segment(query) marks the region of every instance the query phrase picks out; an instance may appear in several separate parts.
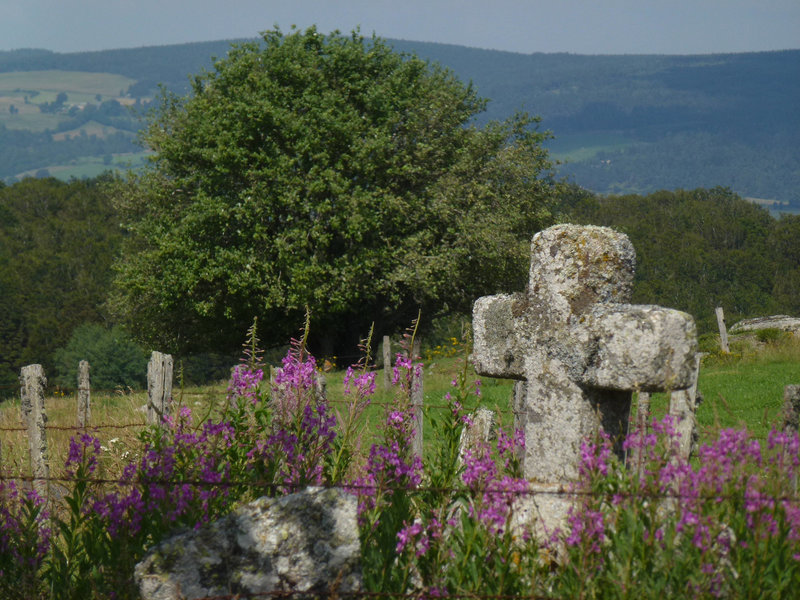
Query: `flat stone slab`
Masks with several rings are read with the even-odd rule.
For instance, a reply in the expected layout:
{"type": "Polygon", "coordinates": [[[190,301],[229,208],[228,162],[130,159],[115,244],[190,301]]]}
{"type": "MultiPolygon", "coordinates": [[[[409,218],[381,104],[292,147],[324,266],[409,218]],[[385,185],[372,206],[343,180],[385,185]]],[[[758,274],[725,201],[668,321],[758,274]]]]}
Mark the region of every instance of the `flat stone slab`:
{"type": "Polygon", "coordinates": [[[302,492],[275,498],[264,497],[240,507],[229,515],[197,530],[172,537],[153,548],[135,570],[135,578],[143,600],[195,599],[240,594],[244,596],[285,592],[293,598],[329,597],[334,592],[359,592],[362,586],[356,497],[339,489],[309,488],[302,492]]]}
{"type": "Polygon", "coordinates": [[[786,315],[776,315],[774,316],[762,317],[742,320],[733,325],[729,330],[731,334],[768,329],[779,329],[784,331],[793,332],[800,331],[800,319],[786,315]]]}

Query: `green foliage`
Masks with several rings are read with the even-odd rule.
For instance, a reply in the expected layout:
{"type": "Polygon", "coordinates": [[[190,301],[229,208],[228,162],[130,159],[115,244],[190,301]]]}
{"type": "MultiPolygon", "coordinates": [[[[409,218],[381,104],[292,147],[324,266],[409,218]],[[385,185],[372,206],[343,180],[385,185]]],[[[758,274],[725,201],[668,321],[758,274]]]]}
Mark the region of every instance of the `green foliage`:
{"type": "Polygon", "coordinates": [[[397,55],[379,39],[365,40],[357,33],[324,37],[313,28],[304,32],[264,34],[264,43],[236,46],[208,72],[195,78],[191,95],[182,99],[165,92],[143,139],[155,152],[151,168],[118,187],[114,194],[131,235],[118,270],[114,308],[143,338],[171,348],[234,347],[236,335],[257,315],[266,339],[285,339],[308,305],[315,308],[312,326],[326,355],[336,348],[353,347],[374,321],[379,333],[411,320],[421,306],[427,315],[446,310],[468,311],[477,295],[525,285],[529,235],[550,222],[547,200],[555,187],[547,178],[550,165],[540,143],[547,137],[531,128],[537,121],[524,115],[480,128],[470,122],[484,107],[484,101],[448,71],[414,57],[397,55]]]}
{"type": "Polygon", "coordinates": [[[56,370],[55,383],[67,387],[74,387],[76,383],[78,362],[85,359],[90,363],[92,388],[108,390],[119,388],[125,389],[129,387],[137,389],[144,387],[147,359],[145,351],[131,340],[118,326],[110,329],[98,324],[85,323],[75,329],[65,347],[56,350],[54,357],[56,370]]]}
{"type": "Polygon", "coordinates": [[[790,334],[779,329],[773,328],[757,330],[755,333],[756,338],[763,343],[775,343],[783,339],[787,339],[790,334]]]}
{"type": "Polygon", "coordinates": [[[695,317],[701,333],[717,331],[714,308],[722,305],[728,323],[734,323],[744,317],[782,313],[795,314],[800,312],[800,304],[792,292],[794,283],[800,281],[800,263],[797,259],[800,219],[785,217],[776,221],[764,209],[746,201],[726,188],[701,189],[690,191],[658,192],[645,196],[633,195],[599,198],[574,187],[565,197],[564,210],[572,221],[613,227],[629,235],[638,255],[634,294],[634,302],[661,304],[687,311],[695,317]]]}
{"type": "Polygon", "coordinates": [[[800,215],[783,215],[774,226],[769,241],[770,254],[776,262],[775,270],[776,274],[771,292],[776,303],[782,311],[792,315],[800,315],[800,215]]]}
{"type": "Polygon", "coordinates": [[[100,180],[63,183],[52,179],[26,180],[0,189],[0,385],[16,383],[20,367],[38,362],[51,372],[53,352],[58,348],[65,346],[74,328],[81,323],[102,321],[101,309],[111,278],[111,263],[122,238],[117,217],[106,196],[100,191],[100,180]]]}

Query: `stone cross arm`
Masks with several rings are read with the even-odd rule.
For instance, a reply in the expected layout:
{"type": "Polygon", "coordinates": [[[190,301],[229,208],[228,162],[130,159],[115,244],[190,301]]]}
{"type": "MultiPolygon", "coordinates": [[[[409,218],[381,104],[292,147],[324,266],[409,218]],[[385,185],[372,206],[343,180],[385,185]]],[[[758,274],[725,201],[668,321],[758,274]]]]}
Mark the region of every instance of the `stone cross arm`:
{"type": "Polygon", "coordinates": [[[684,389],[691,386],[694,354],[696,350],[694,321],[689,315],[680,311],[647,305],[613,304],[599,305],[580,317],[580,322],[571,327],[532,337],[530,333],[539,329],[525,324],[532,317],[525,312],[525,294],[504,294],[480,298],[474,305],[475,345],[473,359],[477,372],[487,376],[526,380],[529,375],[525,372],[526,356],[533,350],[561,360],[575,383],[597,388],[620,390],[654,391],[684,389]]]}
{"type": "Polygon", "coordinates": [[[576,366],[584,370],[576,380],[582,384],[597,388],[618,390],[655,391],[686,389],[693,385],[694,359],[696,351],[696,331],[694,321],[691,316],[683,312],[649,305],[610,304],[597,307],[587,315],[585,320],[575,331],[576,337],[586,339],[585,360],[576,366]]]}

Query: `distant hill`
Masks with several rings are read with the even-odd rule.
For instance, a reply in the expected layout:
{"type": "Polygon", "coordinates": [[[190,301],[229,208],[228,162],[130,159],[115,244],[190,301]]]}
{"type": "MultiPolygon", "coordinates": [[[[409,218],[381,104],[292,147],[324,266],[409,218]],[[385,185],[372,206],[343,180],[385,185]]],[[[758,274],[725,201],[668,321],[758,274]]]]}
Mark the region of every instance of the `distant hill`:
{"type": "MultiPolygon", "coordinates": [[[[725,186],[744,196],[775,202],[773,209],[800,207],[800,49],[775,52],[690,56],[593,56],[566,54],[521,54],[442,44],[388,40],[398,51],[411,52],[451,68],[460,78],[472,81],[481,96],[492,99],[480,120],[501,119],[520,109],[542,117],[541,127],[556,135],[548,144],[553,156],[566,162],[559,171],[583,187],[602,193],[646,193],[659,189],[725,186]]],[[[37,50],[0,51],[0,179],[48,169],[68,178],[70,160],[84,174],[87,161],[100,168],[116,165],[136,151],[132,138],[142,122],[117,107],[134,106],[140,116],[160,84],[181,94],[188,89],[190,75],[212,66],[212,57],[224,57],[232,41],[223,41],[68,54],[37,50]],[[45,89],[29,89],[22,74],[43,71],[90,73],[109,82],[105,94],[71,90],[59,105],[57,84],[45,89]],[[109,75],[127,77],[124,88],[114,89],[109,75]],[[12,72],[17,81],[3,87],[4,75],[12,72]],[[106,127],[104,137],[97,136],[98,124],[106,127]]]]}

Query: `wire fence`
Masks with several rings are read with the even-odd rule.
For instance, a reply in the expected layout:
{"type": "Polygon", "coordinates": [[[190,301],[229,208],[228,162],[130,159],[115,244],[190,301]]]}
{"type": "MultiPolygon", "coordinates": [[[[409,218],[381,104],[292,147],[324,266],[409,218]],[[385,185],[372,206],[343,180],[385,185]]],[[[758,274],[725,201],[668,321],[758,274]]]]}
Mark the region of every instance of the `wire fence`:
{"type": "Polygon", "coordinates": [[[364,590],[354,591],[344,591],[333,589],[316,591],[290,591],[242,592],[233,594],[198,597],[194,597],[194,600],[240,600],[256,598],[379,598],[416,599],[443,598],[485,600],[565,600],[567,598],[535,594],[525,595],[467,593],[449,592],[445,594],[432,591],[406,592],[408,593],[369,591],[364,590]]]}
{"type": "MultiPolygon", "coordinates": [[[[531,484],[525,489],[505,489],[482,485],[454,487],[420,485],[407,487],[354,483],[330,483],[310,484],[248,479],[244,480],[210,481],[201,479],[137,478],[119,478],[56,476],[41,477],[21,473],[13,474],[0,474],[0,481],[44,482],[65,484],[78,482],[100,485],[129,486],[140,484],[179,488],[187,485],[199,488],[253,488],[275,494],[283,494],[312,487],[328,489],[338,489],[355,494],[379,491],[390,495],[400,492],[410,494],[456,494],[479,495],[489,493],[499,496],[549,496],[575,498],[586,497],[615,499],[682,500],[705,501],[739,501],[745,497],[745,489],[735,493],[690,493],[671,490],[662,491],[642,490],[599,490],[560,484],[553,484],[546,486],[531,484]]],[[[779,496],[761,495],[763,499],[778,502],[798,500],[796,495],[787,493],[779,496]]]]}

